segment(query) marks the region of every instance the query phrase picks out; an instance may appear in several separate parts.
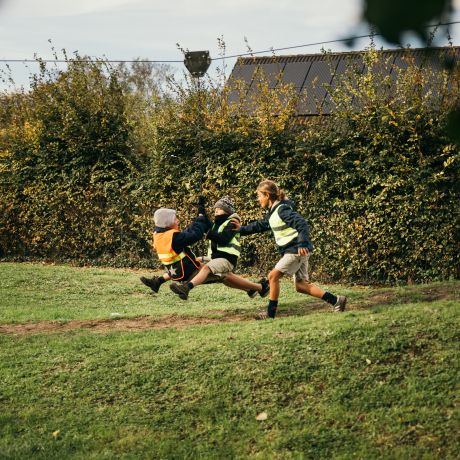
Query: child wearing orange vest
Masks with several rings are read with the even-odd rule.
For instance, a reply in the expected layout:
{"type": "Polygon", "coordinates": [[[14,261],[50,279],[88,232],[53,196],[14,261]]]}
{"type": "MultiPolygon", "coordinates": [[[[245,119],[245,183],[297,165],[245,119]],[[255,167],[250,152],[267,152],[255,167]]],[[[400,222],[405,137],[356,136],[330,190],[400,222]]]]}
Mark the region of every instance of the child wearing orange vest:
{"type": "Polygon", "coordinates": [[[202,263],[195,255],[189,246],[202,239],[203,236],[210,226],[210,222],[206,215],[205,204],[205,198],[200,196],[198,202],[198,217],[186,229],[181,232],[179,230],[179,223],[174,209],[162,208],[157,209],[154,215],[155,228],[153,235],[153,246],[159,256],[161,262],[166,269],[166,273],[159,277],[154,276],[153,278],[140,277],[140,281],[157,293],[163,283],[171,279],[179,281],[184,281],[190,279],[201,267],[202,263]]]}
{"type": "Polygon", "coordinates": [[[176,216],[175,209],[159,208],[154,215],[155,228],[153,234],[153,246],[162,264],[166,270],[166,273],[160,277],[155,277],[151,279],[142,277],[141,281],[155,292],[157,292],[162,284],[168,280],[185,281],[194,276],[201,267],[202,263],[189,247],[191,245],[201,240],[209,227],[209,221],[204,212],[200,212],[198,216],[187,228],[182,231],[179,230],[179,221],[176,216]]]}
{"type": "MultiPolygon", "coordinates": [[[[153,246],[160,260],[168,273],[156,279],[155,289],[149,285],[150,280],[145,281],[141,279],[142,282],[157,292],[162,284],[170,279],[184,283],[188,282],[197,275],[204,266],[201,260],[197,258],[189,246],[199,241],[208,230],[211,224],[205,213],[203,200],[199,206],[199,216],[183,231],[179,231],[179,222],[174,209],[162,208],[158,209],[154,215],[155,227],[153,237],[153,246]]],[[[255,293],[264,291],[264,287],[261,283],[253,283],[228,271],[224,275],[209,273],[203,283],[221,282],[230,287],[245,290],[252,298],[255,293]]],[[[268,286],[265,290],[268,294],[268,286]]]]}

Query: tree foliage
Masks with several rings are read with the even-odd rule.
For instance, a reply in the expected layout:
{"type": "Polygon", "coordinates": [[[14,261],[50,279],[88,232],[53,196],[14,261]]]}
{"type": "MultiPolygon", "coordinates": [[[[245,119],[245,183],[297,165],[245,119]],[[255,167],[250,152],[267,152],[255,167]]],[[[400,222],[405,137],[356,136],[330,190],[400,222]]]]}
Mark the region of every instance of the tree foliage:
{"type": "MultiPolygon", "coordinates": [[[[447,136],[449,125],[446,113],[459,102],[459,71],[415,65],[408,52],[405,72],[379,72],[389,64],[373,47],[365,53],[365,73],[351,67],[330,91],[335,107],[332,116],[313,117],[301,124],[294,115],[298,101],[294,89],[280,82],[273,89],[263,74],[257,76],[258,91],[246,95],[243,86],[196,85],[193,81],[173,85],[174,94],[154,94],[144,88],[155,88],[155,81],[136,89],[136,75],[130,78],[128,69],[114,69],[101,62],[71,59],[67,70],[52,74],[44,68],[34,77],[32,91],[3,94],[0,112],[0,251],[4,257],[41,257],[115,264],[152,266],[157,263],[149,247],[153,210],[161,206],[176,207],[183,225],[193,217],[198,193],[204,193],[210,204],[224,194],[230,194],[245,222],[262,216],[254,191],[260,179],[271,178],[284,187],[311,225],[311,234],[315,247],[313,272],[321,279],[385,281],[442,279],[459,276],[459,149],[447,136]],[[230,104],[228,91],[241,91],[239,102],[230,104]]],[[[252,270],[268,271],[278,257],[269,234],[243,238],[242,266],[252,270]]]]}

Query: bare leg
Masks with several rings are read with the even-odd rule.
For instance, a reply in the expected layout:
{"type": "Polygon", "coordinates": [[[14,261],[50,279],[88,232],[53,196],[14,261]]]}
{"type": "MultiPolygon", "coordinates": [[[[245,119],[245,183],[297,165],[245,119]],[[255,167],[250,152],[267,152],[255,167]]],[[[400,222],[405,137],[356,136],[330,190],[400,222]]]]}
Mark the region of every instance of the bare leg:
{"type": "Polygon", "coordinates": [[[276,269],[274,269],[269,273],[268,278],[270,285],[270,290],[269,299],[272,300],[278,300],[280,291],[280,280],[283,275],[283,273],[276,269]]]}
{"type": "Polygon", "coordinates": [[[296,281],[295,285],[297,293],[298,292],[299,292],[310,295],[314,297],[322,299],[325,293],[325,291],[316,285],[307,281],[296,281]]]}
{"type": "Polygon", "coordinates": [[[253,290],[258,291],[262,290],[262,285],[258,283],[254,283],[230,272],[226,274],[223,284],[229,287],[246,291],[253,290]]]}
{"type": "Polygon", "coordinates": [[[346,310],[347,297],[342,295],[336,296],[330,293],[325,291],[321,288],[307,281],[296,281],[295,285],[297,291],[324,300],[333,306],[335,312],[342,312],[346,310]]]}
{"type": "MultiPolygon", "coordinates": [[[[258,283],[254,283],[230,272],[226,274],[223,284],[229,287],[239,289],[246,291],[253,290],[259,291],[262,290],[262,285],[258,283]]],[[[190,281],[194,287],[204,283],[211,272],[209,268],[205,264],[200,270],[196,276],[190,281]]]]}
{"type": "Polygon", "coordinates": [[[210,270],[205,264],[199,271],[197,275],[190,281],[193,285],[194,287],[196,286],[204,283],[210,273],[210,270]]]}
{"type": "Polygon", "coordinates": [[[263,320],[270,318],[275,318],[278,305],[278,301],[280,290],[280,280],[284,274],[282,272],[274,268],[268,275],[269,287],[269,300],[267,310],[260,313],[256,315],[256,319],[263,320]]]}

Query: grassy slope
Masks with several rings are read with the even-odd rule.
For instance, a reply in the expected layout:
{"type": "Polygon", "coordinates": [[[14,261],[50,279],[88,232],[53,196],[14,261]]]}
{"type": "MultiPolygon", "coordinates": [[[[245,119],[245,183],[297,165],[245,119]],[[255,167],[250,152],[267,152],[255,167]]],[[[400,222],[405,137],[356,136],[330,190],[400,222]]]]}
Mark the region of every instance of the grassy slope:
{"type": "MultiPolygon", "coordinates": [[[[425,302],[421,291],[439,288],[440,284],[394,289],[347,288],[353,302],[363,306],[368,298],[385,299],[396,292],[405,304],[377,302],[376,306],[337,315],[310,310],[318,303],[296,293],[285,283],[284,310],[292,315],[267,322],[241,322],[149,331],[93,333],[83,330],[64,333],[14,336],[0,335],[0,458],[198,458],[438,458],[456,458],[460,450],[458,401],[459,301],[457,296],[460,282],[447,283],[448,298],[425,302]],[[256,421],[256,415],[265,410],[268,420],[256,421]]],[[[0,322],[64,318],[108,318],[116,305],[127,315],[183,313],[214,316],[220,310],[252,311],[262,304],[221,286],[204,287],[190,303],[179,302],[166,290],[153,299],[137,282],[138,274],[130,272],[30,265],[0,264],[0,322]]]]}

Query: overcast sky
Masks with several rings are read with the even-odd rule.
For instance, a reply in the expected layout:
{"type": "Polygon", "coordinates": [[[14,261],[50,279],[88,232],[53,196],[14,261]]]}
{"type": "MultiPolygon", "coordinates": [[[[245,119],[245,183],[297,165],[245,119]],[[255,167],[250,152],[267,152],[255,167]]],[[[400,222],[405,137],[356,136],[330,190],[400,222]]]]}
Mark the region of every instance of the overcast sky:
{"type": "MultiPolygon", "coordinates": [[[[209,49],[212,57],[218,57],[217,37],[223,37],[227,48],[227,56],[247,52],[245,37],[254,51],[285,47],[338,39],[367,32],[367,28],[360,23],[361,0],[125,0],[0,0],[0,59],[32,59],[35,52],[44,59],[52,57],[49,38],[57,50],[64,48],[70,53],[77,51],[81,54],[117,60],[128,60],[138,57],[154,60],[183,60],[182,56],[175,43],[192,50],[209,49]]],[[[15,79],[20,83],[26,82],[24,64],[11,64],[15,79]]],[[[280,52],[276,54],[291,54],[312,53],[320,51],[321,45],[280,52]]],[[[456,45],[460,45],[460,25],[450,26],[450,32],[456,45]]],[[[336,43],[323,46],[334,51],[348,51],[344,44],[336,43]]],[[[460,20],[460,0],[454,0],[456,10],[451,20],[460,20]]],[[[353,49],[362,49],[369,44],[368,39],[357,41],[353,49]]],[[[414,37],[408,36],[404,39],[414,47],[421,46],[414,37]]],[[[438,44],[447,45],[444,32],[438,44]]],[[[229,59],[228,72],[232,67],[235,60],[229,59]]],[[[389,47],[385,43],[377,41],[378,46],[389,47]]],[[[181,64],[176,64],[178,69],[182,68],[181,64]]]]}

